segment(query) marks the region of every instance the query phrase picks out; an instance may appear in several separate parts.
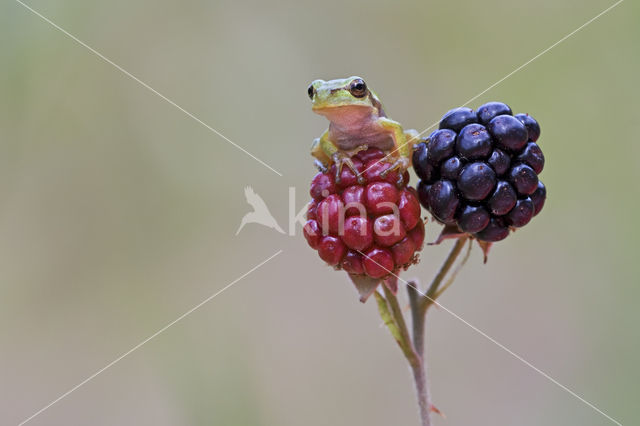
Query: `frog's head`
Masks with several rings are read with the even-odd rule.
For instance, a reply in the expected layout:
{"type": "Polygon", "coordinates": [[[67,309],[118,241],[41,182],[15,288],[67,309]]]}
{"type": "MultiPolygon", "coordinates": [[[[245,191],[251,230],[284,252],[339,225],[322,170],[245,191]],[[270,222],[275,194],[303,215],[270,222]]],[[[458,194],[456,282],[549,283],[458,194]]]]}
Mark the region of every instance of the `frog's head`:
{"type": "Polygon", "coordinates": [[[362,78],[355,76],[344,79],[330,80],[331,81],[317,80],[313,81],[308,88],[308,94],[312,102],[312,110],[317,113],[326,116],[331,122],[363,118],[379,112],[379,103],[375,95],[371,92],[362,78]]]}

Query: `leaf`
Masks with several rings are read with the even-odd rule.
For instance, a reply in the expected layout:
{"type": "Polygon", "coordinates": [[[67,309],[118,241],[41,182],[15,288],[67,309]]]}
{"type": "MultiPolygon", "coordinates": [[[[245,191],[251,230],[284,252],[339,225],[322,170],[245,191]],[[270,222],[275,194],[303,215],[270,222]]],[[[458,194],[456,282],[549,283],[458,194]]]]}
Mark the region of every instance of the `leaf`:
{"type": "Polygon", "coordinates": [[[377,302],[380,315],[385,324],[388,328],[390,332],[401,348],[404,348],[405,343],[403,339],[402,334],[398,327],[398,326],[393,317],[387,301],[380,293],[376,292],[375,297],[377,302]]]}
{"type": "Polygon", "coordinates": [[[375,291],[381,281],[380,279],[376,279],[363,275],[349,274],[349,276],[356,288],[360,297],[360,302],[365,303],[368,299],[375,291]]]}
{"type": "Polygon", "coordinates": [[[398,287],[398,277],[396,276],[391,275],[383,281],[384,284],[394,296],[397,295],[398,287]]]}
{"type": "Polygon", "coordinates": [[[478,245],[479,245],[483,252],[484,256],[484,263],[486,264],[488,260],[488,255],[493,243],[484,241],[477,240],[478,245]]]}
{"type": "Polygon", "coordinates": [[[445,225],[437,239],[433,242],[427,245],[438,245],[444,241],[448,239],[457,239],[466,235],[464,232],[460,231],[458,227],[453,225],[445,225]]]}

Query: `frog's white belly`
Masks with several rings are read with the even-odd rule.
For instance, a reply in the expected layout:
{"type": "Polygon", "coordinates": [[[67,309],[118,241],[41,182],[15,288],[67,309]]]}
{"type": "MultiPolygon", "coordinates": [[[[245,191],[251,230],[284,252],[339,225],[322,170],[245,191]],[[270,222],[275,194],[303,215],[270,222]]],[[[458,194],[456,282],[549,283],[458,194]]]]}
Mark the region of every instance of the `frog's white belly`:
{"type": "Polygon", "coordinates": [[[359,128],[346,130],[337,128],[334,126],[330,126],[329,133],[330,140],[341,150],[347,151],[366,145],[371,148],[377,148],[386,151],[394,149],[394,143],[390,133],[383,131],[377,126],[364,126],[359,128]]]}

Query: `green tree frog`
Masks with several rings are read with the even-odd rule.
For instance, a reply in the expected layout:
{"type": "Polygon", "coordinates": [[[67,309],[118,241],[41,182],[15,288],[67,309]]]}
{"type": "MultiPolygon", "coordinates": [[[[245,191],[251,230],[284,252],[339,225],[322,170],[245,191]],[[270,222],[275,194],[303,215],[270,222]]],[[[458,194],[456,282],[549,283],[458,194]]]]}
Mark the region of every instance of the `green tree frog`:
{"type": "Polygon", "coordinates": [[[401,124],[388,118],[377,95],[369,89],[363,79],[356,76],[328,81],[318,80],[313,81],[308,88],[308,94],[312,102],[312,109],[315,113],[325,116],[330,122],[329,127],[320,137],[315,139],[312,146],[311,153],[319,170],[325,172],[332,163],[336,165],[336,182],[340,181],[341,169],[346,165],[358,176],[358,180],[362,183],[364,179],[356,170],[350,157],[358,152],[370,148],[378,148],[386,153],[384,160],[391,163],[391,167],[383,172],[385,175],[392,170],[398,170],[398,185],[402,185],[404,172],[410,166],[413,144],[417,143],[418,132],[414,130],[403,130],[401,124]]]}

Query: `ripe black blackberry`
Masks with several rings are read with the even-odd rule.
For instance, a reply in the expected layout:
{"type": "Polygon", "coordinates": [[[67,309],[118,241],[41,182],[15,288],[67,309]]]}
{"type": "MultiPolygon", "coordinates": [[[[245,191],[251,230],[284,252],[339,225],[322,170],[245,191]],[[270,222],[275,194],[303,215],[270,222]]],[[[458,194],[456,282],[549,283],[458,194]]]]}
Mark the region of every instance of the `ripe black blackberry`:
{"type": "Polygon", "coordinates": [[[469,108],[455,108],[444,115],[439,126],[425,141],[417,145],[413,155],[413,166],[420,179],[417,188],[421,204],[430,211],[437,220],[447,226],[447,233],[468,233],[483,241],[490,242],[502,240],[508,236],[511,229],[524,226],[543,208],[547,190],[538,177],[544,166],[544,155],[536,142],[540,134],[540,128],[536,120],[527,114],[512,115],[512,110],[508,105],[498,102],[488,102],[475,111],[469,108]]]}

